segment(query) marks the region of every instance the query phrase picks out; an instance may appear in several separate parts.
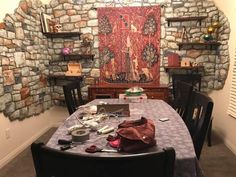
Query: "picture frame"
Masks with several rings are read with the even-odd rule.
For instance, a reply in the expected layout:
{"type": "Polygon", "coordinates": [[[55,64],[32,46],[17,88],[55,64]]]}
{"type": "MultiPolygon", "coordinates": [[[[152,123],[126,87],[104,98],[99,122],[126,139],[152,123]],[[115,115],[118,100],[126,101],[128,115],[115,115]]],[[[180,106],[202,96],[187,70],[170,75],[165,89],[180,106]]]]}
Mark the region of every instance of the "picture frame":
{"type": "Polygon", "coordinates": [[[43,33],[51,32],[50,23],[52,20],[51,16],[44,13],[41,13],[41,19],[42,29],[43,33]]]}

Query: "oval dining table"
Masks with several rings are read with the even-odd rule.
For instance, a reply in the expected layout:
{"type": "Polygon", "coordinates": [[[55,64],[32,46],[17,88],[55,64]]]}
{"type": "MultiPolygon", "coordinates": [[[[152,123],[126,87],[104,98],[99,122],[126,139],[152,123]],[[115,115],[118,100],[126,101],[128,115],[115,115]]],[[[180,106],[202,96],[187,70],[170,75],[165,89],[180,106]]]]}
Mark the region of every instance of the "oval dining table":
{"type": "MultiPolygon", "coordinates": [[[[144,99],[137,102],[130,102],[129,100],[121,99],[95,99],[80,108],[65,120],[62,125],[60,125],[56,131],[52,136],[46,145],[52,148],[60,149],[60,145],[57,144],[59,139],[71,140],[71,135],[68,135],[68,127],[76,124],[80,124],[78,120],[79,116],[87,109],[90,107],[105,103],[110,104],[129,104],[130,113],[130,117],[112,117],[104,121],[100,126],[108,125],[110,126],[117,127],[117,125],[125,120],[136,120],[142,117],[148,118],[153,120],[155,125],[155,138],[157,143],[156,146],[146,149],[145,152],[157,151],[167,147],[172,147],[175,149],[176,155],[174,175],[176,177],[204,177],[198,161],[196,157],[192,140],[188,130],[185,124],[182,119],[174,109],[164,101],[155,99],[144,99]],[[167,119],[167,121],[161,121],[162,118],[167,119]]],[[[90,154],[85,151],[86,148],[95,145],[98,147],[108,149],[112,147],[109,147],[106,139],[109,134],[104,134],[100,135],[95,132],[91,131],[89,136],[89,140],[78,144],[74,147],[66,151],[80,154],[84,154],[92,156],[122,156],[124,153],[111,153],[99,152],[90,154]]],[[[111,133],[114,135],[115,131],[111,133]]]]}

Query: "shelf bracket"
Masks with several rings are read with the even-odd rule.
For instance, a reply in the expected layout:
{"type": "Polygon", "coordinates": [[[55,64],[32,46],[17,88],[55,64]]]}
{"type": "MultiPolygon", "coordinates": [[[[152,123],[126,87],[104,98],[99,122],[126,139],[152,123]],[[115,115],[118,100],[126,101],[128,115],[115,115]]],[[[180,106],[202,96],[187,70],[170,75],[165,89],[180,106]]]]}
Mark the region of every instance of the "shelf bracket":
{"type": "Polygon", "coordinates": [[[168,21],[168,28],[170,25],[170,21],[168,21]]]}

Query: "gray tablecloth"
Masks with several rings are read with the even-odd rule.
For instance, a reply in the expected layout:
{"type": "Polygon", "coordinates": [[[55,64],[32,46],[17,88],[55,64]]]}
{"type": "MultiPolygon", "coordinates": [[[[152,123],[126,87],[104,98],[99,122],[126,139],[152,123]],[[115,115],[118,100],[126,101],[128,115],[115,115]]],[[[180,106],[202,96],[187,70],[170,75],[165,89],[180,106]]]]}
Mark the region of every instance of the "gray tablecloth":
{"type": "MultiPolygon", "coordinates": [[[[157,149],[161,149],[165,147],[173,147],[176,152],[175,177],[202,177],[203,175],[199,166],[198,161],[195,154],[193,144],[189,133],[181,117],[177,114],[175,110],[171,108],[168,104],[161,100],[151,100],[142,100],[142,103],[129,103],[130,109],[130,117],[120,118],[111,118],[108,120],[104,121],[102,126],[106,124],[116,126],[124,120],[138,119],[142,116],[154,120],[156,128],[156,133],[157,149]],[[161,122],[159,119],[162,118],[169,118],[169,121],[161,122]]],[[[84,109],[79,109],[67,119],[64,122],[53,135],[46,145],[52,148],[59,149],[60,146],[57,143],[58,139],[66,139],[70,140],[71,136],[67,134],[67,127],[78,123],[76,118],[84,109]]],[[[90,133],[90,139],[84,143],[82,143],[73,148],[67,151],[83,154],[102,156],[111,156],[113,153],[101,153],[89,154],[85,152],[85,148],[91,145],[96,145],[100,147],[104,147],[107,143],[106,138],[109,135],[98,135],[94,132],[90,133]]],[[[128,100],[116,99],[108,99],[98,100],[98,99],[86,104],[89,105],[96,105],[103,101],[109,103],[126,103],[128,100]]],[[[117,152],[115,155],[117,156],[117,152]]]]}

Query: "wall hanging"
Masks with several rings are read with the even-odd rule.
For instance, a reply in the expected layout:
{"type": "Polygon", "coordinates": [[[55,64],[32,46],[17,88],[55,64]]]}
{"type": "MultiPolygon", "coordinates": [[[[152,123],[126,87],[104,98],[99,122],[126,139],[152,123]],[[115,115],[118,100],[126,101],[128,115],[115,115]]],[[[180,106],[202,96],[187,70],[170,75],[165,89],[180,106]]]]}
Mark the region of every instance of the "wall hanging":
{"type": "Polygon", "coordinates": [[[98,8],[99,40],[100,66],[100,81],[102,84],[121,83],[134,83],[159,84],[159,80],[160,76],[159,72],[160,64],[159,60],[160,48],[160,6],[150,6],[148,7],[122,7],[116,8],[112,7],[98,8]]]}

